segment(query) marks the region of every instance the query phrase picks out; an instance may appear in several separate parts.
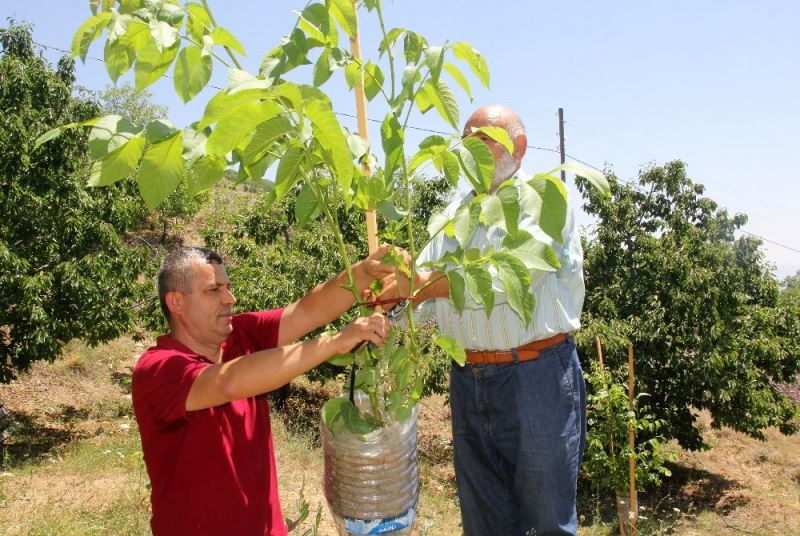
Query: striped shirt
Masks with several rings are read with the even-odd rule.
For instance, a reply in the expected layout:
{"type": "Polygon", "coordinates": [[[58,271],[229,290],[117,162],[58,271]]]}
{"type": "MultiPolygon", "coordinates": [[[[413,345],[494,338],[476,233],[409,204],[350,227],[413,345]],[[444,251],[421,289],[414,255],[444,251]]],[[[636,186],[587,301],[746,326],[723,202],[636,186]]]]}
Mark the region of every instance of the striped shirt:
{"type": "MultiPolygon", "coordinates": [[[[526,327],[507,302],[502,283],[494,269],[490,267],[496,304],[488,317],[483,305],[466,296],[466,306],[459,313],[448,298],[431,299],[421,305],[417,313],[419,318],[435,315],[440,332],[455,338],[465,349],[480,350],[507,350],[521,346],[529,342],[576,330],[580,327],[580,316],[585,293],[583,274],[583,254],[571,204],[568,204],[567,217],[562,233],[563,244],[559,244],[547,235],[529,215],[520,213],[519,228],[528,232],[535,238],[552,246],[559,258],[561,267],[557,272],[532,271],[532,288],[535,298],[535,310],[530,324],[526,327]]],[[[418,264],[440,259],[444,254],[459,247],[456,239],[439,232],[419,255],[418,264]]],[[[506,232],[499,228],[479,225],[466,247],[485,249],[488,245],[500,250],[506,232]]],[[[473,194],[468,194],[445,208],[446,215],[452,218],[459,205],[468,201],[473,194]]]]}

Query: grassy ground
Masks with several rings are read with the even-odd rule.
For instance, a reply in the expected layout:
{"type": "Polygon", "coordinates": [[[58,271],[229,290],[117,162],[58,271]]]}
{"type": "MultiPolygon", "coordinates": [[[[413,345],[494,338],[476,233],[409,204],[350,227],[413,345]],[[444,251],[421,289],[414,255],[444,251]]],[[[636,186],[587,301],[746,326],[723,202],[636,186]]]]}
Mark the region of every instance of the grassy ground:
{"type": "MultiPolygon", "coordinates": [[[[149,493],[129,397],[129,370],[145,346],[124,338],[92,350],[73,343],[54,364],[39,363],[12,384],[0,386],[0,398],[14,414],[18,424],[5,451],[5,459],[0,471],[0,533],[10,535],[66,535],[149,534],[149,493]]],[[[641,496],[640,534],[713,535],[725,534],[800,535],[800,439],[767,430],[767,442],[758,442],[727,429],[705,431],[713,449],[698,454],[679,451],[672,477],[659,492],[641,496]]],[[[294,383],[282,408],[272,411],[284,514],[296,518],[300,491],[311,508],[311,521],[319,507],[321,512],[320,535],[336,534],[321,491],[322,458],[317,429],[317,408],[335,391],[302,382],[294,383]]],[[[452,469],[448,406],[441,397],[423,399],[419,425],[419,446],[422,493],[415,535],[451,535],[460,533],[459,514],[452,469]]],[[[581,536],[616,534],[612,498],[592,496],[583,482],[578,506],[582,519],[581,536]]]]}

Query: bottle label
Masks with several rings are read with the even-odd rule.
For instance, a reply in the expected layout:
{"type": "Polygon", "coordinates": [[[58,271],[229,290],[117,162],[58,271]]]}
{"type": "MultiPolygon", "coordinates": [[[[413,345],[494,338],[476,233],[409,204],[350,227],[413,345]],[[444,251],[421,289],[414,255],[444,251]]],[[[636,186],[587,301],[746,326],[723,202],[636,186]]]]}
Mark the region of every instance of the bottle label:
{"type": "Polygon", "coordinates": [[[403,530],[409,528],[413,525],[415,518],[415,507],[413,507],[403,514],[391,518],[372,520],[361,520],[348,517],[344,517],[344,527],[347,532],[354,535],[367,535],[384,534],[403,530]]]}

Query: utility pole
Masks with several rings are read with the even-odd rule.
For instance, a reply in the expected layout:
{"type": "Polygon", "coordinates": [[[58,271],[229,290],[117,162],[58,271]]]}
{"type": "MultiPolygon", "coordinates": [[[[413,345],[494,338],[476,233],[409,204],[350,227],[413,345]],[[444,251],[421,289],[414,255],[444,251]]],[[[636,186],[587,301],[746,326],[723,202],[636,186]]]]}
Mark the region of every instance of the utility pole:
{"type": "MultiPolygon", "coordinates": [[[[559,128],[559,134],[560,156],[560,160],[561,164],[565,164],[565,147],[564,124],[564,119],[563,108],[558,108],[559,128]]],[[[566,182],[566,176],[565,171],[561,170],[561,178],[562,182],[566,182]]]]}

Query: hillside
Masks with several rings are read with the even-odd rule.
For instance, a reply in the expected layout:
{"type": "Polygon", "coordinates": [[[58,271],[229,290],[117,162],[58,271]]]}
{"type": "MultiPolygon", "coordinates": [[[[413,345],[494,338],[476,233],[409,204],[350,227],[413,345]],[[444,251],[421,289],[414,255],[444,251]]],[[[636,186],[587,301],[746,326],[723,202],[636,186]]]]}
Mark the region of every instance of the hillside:
{"type": "MultiPolygon", "coordinates": [[[[0,476],[0,526],[7,535],[148,534],[149,505],[147,484],[128,392],[131,367],[146,344],[123,338],[91,350],[76,342],[69,345],[60,359],[51,364],[39,363],[12,384],[0,386],[0,398],[14,414],[18,425],[8,443],[0,476]]],[[[759,442],[727,429],[711,430],[708,416],[701,416],[712,449],[702,453],[679,452],[672,477],[659,492],[642,496],[641,534],[712,535],[724,534],[800,535],[800,437],[787,437],[768,429],[766,442],[759,442]]],[[[311,520],[321,505],[320,535],[335,535],[330,515],[321,494],[322,457],[317,434],[317,410],[325,399],[335,393],[333,386],[325,388],[301,380],[293,384],[283,409],[273,411],[284,515],[296,518],[300,491],[311,508],[311,520]]],[[[448,407],[441,396],[423,399],[419,427],[422,491],[416,534],[438,535],[458,533],[459,516],[451,460],[448,407]]],[[[609,499],[590,496],[584,484],[580,504],[583,536],[616,534],[609,499]]]]}

